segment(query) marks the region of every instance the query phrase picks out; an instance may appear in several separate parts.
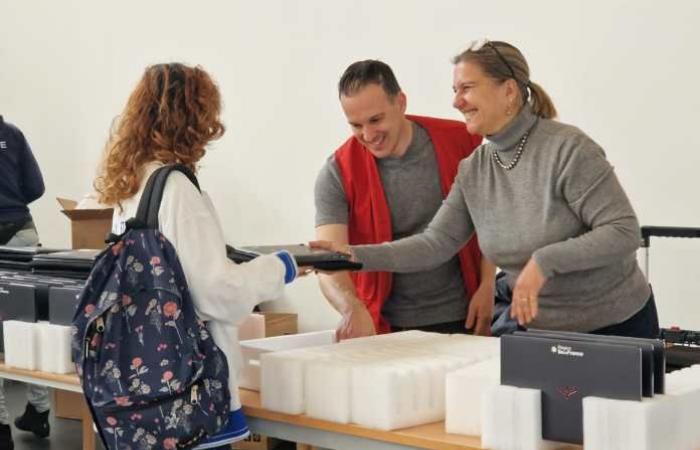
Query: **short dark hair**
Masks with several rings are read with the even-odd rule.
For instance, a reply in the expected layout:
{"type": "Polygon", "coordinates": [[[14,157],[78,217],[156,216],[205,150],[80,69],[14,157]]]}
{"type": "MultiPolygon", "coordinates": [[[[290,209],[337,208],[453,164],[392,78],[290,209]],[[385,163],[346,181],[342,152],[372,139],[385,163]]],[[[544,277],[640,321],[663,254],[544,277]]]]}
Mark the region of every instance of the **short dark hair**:
{"type": "Polygon", "coordinates": [[[340,79],[338,86],[339,96],[350,96],[356,93],[368,84],[379,84],[389,97],[394,97],[402,91],[395,76],[390,66],[383,62],[378,60],[365,60],[355,62],[346,69],[340,79]]]}

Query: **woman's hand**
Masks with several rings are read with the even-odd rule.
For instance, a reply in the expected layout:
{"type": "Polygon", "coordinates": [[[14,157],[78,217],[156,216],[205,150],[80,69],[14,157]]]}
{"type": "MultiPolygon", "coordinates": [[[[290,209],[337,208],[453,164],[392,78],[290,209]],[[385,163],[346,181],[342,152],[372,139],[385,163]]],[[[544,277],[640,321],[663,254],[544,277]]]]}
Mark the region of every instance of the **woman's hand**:
{"type": "Polygon", "coordinates": [[[546,280],[535,260],[530,258],[517,279],[514,287],[511,308],[511,318],[516,318],[520,326],[524,326],[531,322],[538,314],[538,301],[539,293],[546,280]]]}
{"type": "Polygon", "coordinates": [[[315,272],[315,270],[313,266],[300,266],[298,267],[297,276],[298,278],[307,276],[308,275],[313,272],[315,272]]]}
{"type": "Polygon", "coordinates": [[[320,240],[316,241],[310,241],[308,245],[313,249],[321,249],[334,252],[345,254],[349,256],[352,262],[357,262],[353,254],[349,245],[343,244],[338,244],[332,241],[320,240]]]}

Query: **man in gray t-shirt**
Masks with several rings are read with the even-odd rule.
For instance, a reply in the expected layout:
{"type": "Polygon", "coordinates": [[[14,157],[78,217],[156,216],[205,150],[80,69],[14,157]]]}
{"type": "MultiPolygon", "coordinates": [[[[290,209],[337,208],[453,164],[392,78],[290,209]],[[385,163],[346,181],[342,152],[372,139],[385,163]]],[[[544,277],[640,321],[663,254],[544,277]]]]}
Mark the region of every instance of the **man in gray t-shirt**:
{"type": "MultiPolygon", "coordinates": [[[[347,243],[373,233],[390,240],[412,235],[424,230],[439,207],[453,179],[445,179],[445,152],[457,154],[456,163],[473,150],[481,139],[468,135],[462,123],[405,115],[406,99],[389,67],[378,61],[361,61],[349,66],[339,83],[340,102],[354,136],[328,159],[318,175],[315,190],[316,216],[316,234],[318,239],[347,243]],[[379,196],[371,201],[373,219],[357,221],[367,196],[379,196]],[[453,140],[461,141],[457,148],[437,149],[435,138],[440,139],[441,146],[453,147],[453,140]],[[382,217],[377,203],[385,204],[388,211],[387,217],[382,217]]],[[[448,262],[424,271],[405,274],[393,274],[388,278],[367,282],[360,289],[347,272],[319,275],[321,288],[328,301],[343,315],[337,332],[340,339],[373,334],[378,331],[417,329],[445,332],[465,332],[468,327],[480,334],[488,334],[493,304],[493,283],[495,267],[486,260],[476,261],[466,273],[469,280],[465,280],[465,262],[456,256],[448,262]],[[372,292],[364,296],[376,298],[360,298],[359,292],[372,292]]],[[[471,253],[480,255],[475,243],[471,253]]]]}

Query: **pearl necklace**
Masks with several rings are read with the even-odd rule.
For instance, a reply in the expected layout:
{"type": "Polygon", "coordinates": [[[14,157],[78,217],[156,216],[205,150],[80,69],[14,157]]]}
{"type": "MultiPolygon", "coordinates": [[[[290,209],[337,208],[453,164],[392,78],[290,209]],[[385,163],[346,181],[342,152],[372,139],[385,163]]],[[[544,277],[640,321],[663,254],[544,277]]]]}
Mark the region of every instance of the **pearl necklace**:
{"type": "Polygon", "coordinates": [[[515,167],[519,161],[520,158],[526,145],[530,130],[528,130],[523,136],[520,141],[517,147],[517,150],[512,160],[507,164],[503,163],[500,156],[496,150],[492,153],[492,157],[495,162],[502,168],[509,171],[515,167]]]}

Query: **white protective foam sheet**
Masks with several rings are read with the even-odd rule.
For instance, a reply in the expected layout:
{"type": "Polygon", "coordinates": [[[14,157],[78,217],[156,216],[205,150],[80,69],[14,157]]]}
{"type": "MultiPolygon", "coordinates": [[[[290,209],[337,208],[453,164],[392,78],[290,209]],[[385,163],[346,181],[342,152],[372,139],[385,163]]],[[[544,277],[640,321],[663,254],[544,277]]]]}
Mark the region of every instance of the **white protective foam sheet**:
{"type": "Polygon", "coordinates": [[[644,450],[695,450],[700,448],[700,429],[695,412],[700,401],[700,366],[693,367],[666,374],[666,394],[644,399],[640,402],[593,397],[588,397],[583,399],[584,421],[584,440],[587,450],[625,450],[629,449],[644,450]]]}
{"type": "Polygon", "coordinates": [[[39,342],[38,349],[39,370],[55,373],[64,374],[74,372],[75,368],[71,360],[71,327],[52,324],[45,322],[41,322],[33,325],[37,328],[39,342]]]}
{"type": "Polygon", "coordinates": [[[35,323],[11,320],[3,321],[5,364],[12,367],[30,370],[38,370],[40,361],[39,354],[39,337],[38,328],[35,323]]]}
{"type": "MultiPolygon", "coordinates": [[[[290,335],[278,336],[266,338],[250,340],[240,342],[243,361],[243,366],[239,375],[239,386],[243,388],[254,390],[260,390],[262,376],[261,373],[261,356],[267,353],[325,345],[335,342],[335,330],[325,330],[321,331],[290,335]]],[[[270,370],[268,373],[268,383],[275,383],[279,374],[280,381],[284,383],[283,379],[284,373],[275,374],[270,370]]]]}
{"type": "Polygon", "coordinates": [[[541,404],[541,394],[540,390],[497,385],[486,389],[481,405],[482,410],[481,414],[482,422],[481,445],[492,450],[548,450],[556,448],[559,444],[542,439],[541,404]]]}
{"type": "Polygon", "coordinates": [[[342,423],[356,423],[368,427],[389,430],[442,420],[445,416],[445,378],[447,373],[480,361],[497,357],[499,352],[498,339],[461,335],[446,335],[416,331],[405,332],[354,339],[331,345],[295,350],[267,353],[261,356],[262,368],[261,396],[263,406],[268,409],[293,414],[304,413],[315,418],[342,423]]]}
{"type": "Polygon", "coordinates": [[[446,412],[445,417],[445,428],[448,433],[452,433],[468,435],[481,435],[481,409],[484,393],[488,388],[500,385],[500,356],[482,361],[447,374],[446,380],[445,395],[446,412]]]}

